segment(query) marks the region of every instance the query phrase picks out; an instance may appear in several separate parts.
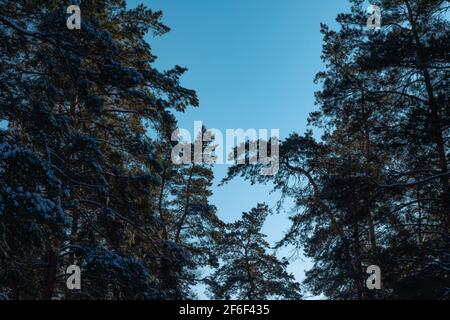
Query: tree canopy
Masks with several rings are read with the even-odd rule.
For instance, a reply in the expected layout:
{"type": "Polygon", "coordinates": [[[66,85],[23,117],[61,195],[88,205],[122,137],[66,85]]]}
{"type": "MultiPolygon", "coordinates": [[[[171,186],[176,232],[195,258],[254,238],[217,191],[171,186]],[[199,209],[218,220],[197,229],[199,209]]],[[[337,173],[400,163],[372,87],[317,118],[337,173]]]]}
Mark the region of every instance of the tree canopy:
{"type": "MultiPolygon", "coordinates": [[[[308,118],[309,129],[303,134],[292,132],[279,145],[279,170],[273,175],[262,175],[264,163],[232,165],[223,183],[239,177],[254,183],[271,184],[282,195],[276,209],[283,212],[286,198],[294,201],[289,230],[274,248],[261,231],[270,211],[266,204],[259,204],[233,223],[222,222],[211,200],[214,177],[212,164],[203,163],[175,164],[170,156],[176,144],[171,138],[178,125],[176,114],[200,105],[196,92],[181,85],[181,76],[188,70],[180,66],[158,71],[147,35],[162,36],[170,30],[162,21],[162,13],[140,5],[130,10],[123,0],[84,0],[81,30],[66,28],[67,7],[59,1],[0,0],[0,213],[0,299],[196,299],[196,285],[204,283],[213,299],[300,299],[305,292],[331,299],[449,299],[450,229],[450,110],[449,105],[450,53],[449,6],[446,0],[375,0],[371,2],[382,9],[382,26],[376,29],[368,28],[364,0],[351,0],[351,11],[337,15],[337,31],[322,23],[324,69],[317,73],[316,109],[308,118]],[[314,262],[301,286],[287,270],[289,262],[275,253],[283,246],[294,246],[314,262]],[[83,282],[81,290],[66,289],[66,267],[77,264],[81,269],[83,282]],[[382,289],[370,290],[366,287],[367,266],[378,265],[382,273],[382,289]]],[[[258,147],[268,151],[270,142],[259,141],[258,147]]],[[[191,145],[202,139],[206,127],[191,145]]],[[[212,148],[209,141],[202,148],[212,148]]]]}

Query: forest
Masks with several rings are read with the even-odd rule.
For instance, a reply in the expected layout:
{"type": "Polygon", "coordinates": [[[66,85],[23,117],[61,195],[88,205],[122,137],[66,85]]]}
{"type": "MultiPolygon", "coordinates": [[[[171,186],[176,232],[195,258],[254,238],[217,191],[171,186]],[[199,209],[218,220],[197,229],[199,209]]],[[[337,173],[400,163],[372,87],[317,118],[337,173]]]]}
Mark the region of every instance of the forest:
{"type": "MultiPolygon", "coordinates": [[[[450,296],[450,43],[449,2],[444,0],[371,0],[382,9],[382,27],[376,30],[368,28],[365,0],[349,0],[351,9],[336,16],[337,28],[321,24],[323,70],[318,70],[314,81],[321,87],[315,94],[315,111],[309,114],[306,132],[292,132],[279,143],[279,170],[273,175],[261,175],[263,163],[237,163],[229,167],[222,184],[243,178],[253,185],[269,185],[281,196],[274,210],[265,203],[256,203],[235,222],[224,223],[211,200],[214,175],[212,163],[173,163],[171,156],[175,144],[171,135],[178,127],[177,114],[202,105],[194,88],[186,88],[181,81],[189,66],[160,70],[155,67],[156,57],[146,35],[160,37],[171,31],[163,22],[163,14],[142,4],[130,9],[124,0],[83,0],[81,29],[67,29],[67,1],[0,0],[0,299],[23,300],[118,300],[187,300],[199,298],[198,286],[205,288],[205,295],[214,300],[299,300],[311,295],[332,300],[374,300],[421,299],[448,300],[450,296]],[[289,228],[273,247],[262,230],[266,221],[277,210],[281,214],[287,200],[293,205],[289,228]],[[290,260],[278,257],[277,250],[289,246],[301,250],[313,263],[301,283],[288,270],[290,260]],[[377,291],[366,288],[367,268],[372,265],[380,266],[383,286],[377,291]],[[72,265],[80,266],[83,281],[79,290],[68,290],[66,269],[72,265]]],[[[246,160],[252,156],[247,148],[246,160]]],[[[264,144],[258,143],[258,154],[264,144]]]]}

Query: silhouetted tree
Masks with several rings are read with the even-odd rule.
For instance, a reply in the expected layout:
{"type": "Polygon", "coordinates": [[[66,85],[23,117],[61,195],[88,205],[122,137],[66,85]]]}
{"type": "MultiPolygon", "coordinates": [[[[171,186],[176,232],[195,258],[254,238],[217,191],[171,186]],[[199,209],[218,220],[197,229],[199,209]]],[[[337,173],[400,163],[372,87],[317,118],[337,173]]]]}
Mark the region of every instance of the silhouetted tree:
{"type": "Polygon", "coordinates": [[[260,204],[248,213],[243,213],[241,220],[226,226],[225,232],[222,236],[219,257],[221,265],[210,278],[208,282],[214,298],[219,299],[261,300],[268,299],[301,299],[299,284],[295,281],[294,277],[286,271],[288,260],[280,260],[273,254],[269,253],[270,246],[261,230],[268,213],[267,205],[260,204]]]}
{"type": "MultiPolygon", "coordinates": [[[[0,131],[0,290],[13,299],[94,298],[142,299],[147,298],[171,298],[174,294],[166,289],[163,275],[185,264],[186,244],[162,236],[165,226],[160,217],[157,203],[163,170],[157,148],[158,141],[177,125],[172,111],[184,111],[187,106],[198,104],[195,92],[181,87],[179,79],[186,69],[177,66],[170,71],[160,72],[151,65],[156,60],[143,36],[149,32],[157,36],[170,30],[160,22],[161,12],[154,12],[142,6],[127,10],[123,0],[107,1],[82,1],[82,30],[69,30],[66,26],[66,6],[58,2],[0,1],[0,119],[6,121],[8,129],[0,131]],[[67,265],[80,264],[84,283],[81,291],[67,292],[64,276],[67,265]]],[[[187,198],[183,192],[176,197],[187,198]]]]}
{"type": "Polygon", "coordinates": [[[366,27],[367,15],[363,1],[353,0],[350,13],[338,15],[339,31],[333,31],[323,24],[321,30],[324,36],[323,59],[327,69],[318,74],[316,80],[322,84],[322,89],[315,94],[319,110],[311,114],[309,121],[324,132],[321,142],[315,141],[311,131],[303,135],[293,134],[280,144],[280,171],[274,176],[259,176],[259,166],[237,165],[231,168],[226,181],[240,175],[254,183],[273,182],[276,189],[281,191],[283,197],[293,197],[297,213],[291,216],[292,226],[279,245],[292,244],[305,250],[305,254],[315,262],[313,268],[307,272],[305,283],[314,294],[323,294],[334,299],[405,298],[448,298],[449,229],[450,205],[448,159],[449,136],[448,77],[450,69],[448,53],[448,7],[446,1],[374,1],[382,9],[382,27],[378,30],[371,30],[366,27]],[[369,291],[365,286],[365,268],[372,263],[381,266],[383,288],[379,291],[369,291]]]}

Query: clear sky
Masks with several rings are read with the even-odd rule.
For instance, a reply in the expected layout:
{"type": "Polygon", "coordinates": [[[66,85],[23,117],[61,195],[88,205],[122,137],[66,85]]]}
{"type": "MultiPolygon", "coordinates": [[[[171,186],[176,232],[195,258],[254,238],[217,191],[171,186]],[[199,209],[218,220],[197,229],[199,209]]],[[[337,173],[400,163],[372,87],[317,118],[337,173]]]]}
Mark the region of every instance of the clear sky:
{"type": "MultiPolygon", "coordinates": [[[[171,32],[161,37],[149,39],[153,52],[158,58],[156,66],[161,69],[168,69],[177,64],[189,69],[183,79],[183,85],[196,91],[200,100],[200,107],[178,115],[180,126],[193,132],[193,121],[202,121],[207,128],[230,129],[280,129],[281,139],[295,131],[302,133],[306,130],[306,118],[314,108],[314,93],[318,88],[313,82],[315,74],[324,68],[321,59],[322,37],[319,31],[321,22],[335,27],[335,18],[338,13],[347,11],[349,7],[348,0],[128,0],[128,6],[133,7],[139,3],[144,3],[153,10],[160,10],[164,12],[163,22],[171,28],[171,32]]],[[[227,222],[238,219],[243,211],[248,211],[259,202],[265,202],[272,206],[277,199],[277,194],[269,195],[270,186],[254,186],[238,180],[220,188],[216,184],[226,175],[227,165],[215,165],[216,181],[212,202],[217,206],[219,216],[227,222]]],[[[268,218],[264,231],[271,242],[279,240],[288,227],[287,212],[268,218]]],[[[304,270],[308,268],[309,262],[302,258],[292,262],[289,269],[301,281],[304,276],[304,270]]],[[[290,251],[285,249],[280,255],[287,256],[290,251]]]]}

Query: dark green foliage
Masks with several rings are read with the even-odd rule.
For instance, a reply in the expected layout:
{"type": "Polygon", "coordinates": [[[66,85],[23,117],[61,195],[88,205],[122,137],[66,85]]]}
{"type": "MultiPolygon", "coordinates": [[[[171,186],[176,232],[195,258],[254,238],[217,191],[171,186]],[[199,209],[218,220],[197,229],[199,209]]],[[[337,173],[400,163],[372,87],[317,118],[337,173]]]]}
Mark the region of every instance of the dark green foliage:
{"type": "MultiPolygon", "coordinates": [[[[142,6],[127,11],[124,0],[82,1],[82,30],[69,30],[66,26],[66,5],[58,1],[24,1],[0,1],[0,119],[7,121],[8,129],[0,131],[0,290],[11,299],[51,299],[55,298],[116,299],[184,298],[191,295],[189,286],[197,280],[184,281],[181,276],[186,272],[194,273],[199,268],[191,256],[200,254],[204,248],[200,245],[193,246],[192,241],[205,241],[209,231],[187,235],[183,230],[177,240],[165,235],[166,230],[174,225],[161,218],[160,196],[164,178],[172,184],[188,185],[185,168],[173,168],[174,174],[166,178],[164,171],[167,160],[158,148],[176,126],[176,120],[172,113],[198,104],[195,92],[181,86],[179,78],[187,70],[178,66],[162,73],[151,66],[155,59],[143,36],[149,32],[156,36],[164,34],[169,29],[160,22],[161,12],[154,12],[142,6]],[[71,263],[82,267],[83,286],[80,292],[69,292],[65,287],[65,270],[71,263]],[[155,133],[155,138],[149,138],[148,131],[155,133]]],[[[189,216],[197,216],[176,223],[181,230],[192,225],[201,226],[204,220],[220,223],[208,201],[212,175],[210,169],[198,166],[191,168],[195,189],[192,193],[193,201],[185,209],[189,216]]],[[[162,203],[171,221],[179,219],[181,207],[175,211],[169,203],[162,203]]],[[[181,203],[191,196],[182,189],[173,195],[172,201],[181,203]]]]}
{"type": "MultiPolygon", "coordinates": [[[[216,216],[216,208],[209,202],[213,178],[211,166],[203,163],[173,165],[171,133],[178,126],[174,113],[199,104],[195,92],[180,85],[180,78],[187,69],[178,66],[166,71],[155,70],[152,50],[144,38],[147,32],[159,37],[170,30],[161,21],[162,12],[154,12],[143,6],[128,10],[123,0],[83,0],[82,30],[66,29],[66,5],[58,1],[0,1],[0,122],[8,127],[0,130],[0,299],[181,299],[197,297],[192,287],[202,282],[208,284],[214,299],[301,299],[299,286],[286,270],[288,262],[275,257],[261,230],[268,213],[267,205],[259,205],[233,224],[225,224],[216,216]],[[70,291],[65,287],[66,268],[73,263],[82,268],[82,290],[70,291]],[[204,269],[212,270],[211,277],[201,278],[204,269]]],[[[372,30],[366,27],[367,15],[363,0],[352,0],[351,12],[337,16],[338,31],[322,25],[324,70],[316,75],[321,88],[316,94],[318,110],[310,115],[309,123],[324,132],[319,142],[310,130],[303,135],[292,133],[280,144],[280,170],[273,176],[260,175],[262,164],[232,166],[226,180],[241,176],[253,183],[272,183],[282,196],[277,209],[282,210],[285,197],[295,200],[290,229],[277,246],[294,245],[315,263],[306,274],[305,286],[311,293],[333,299],[449,299],[450,223],[449,151],[450,137],[449,78],[450,74],[448,0],[380,0],[372,2],[382,8],[382,29],[372,30]],[[382,290],[368,290],[365,284],[368,265],[379,265],[382,272],[382,290]]]]}
{"type": "Polygon", "coordinates": [[[280,260],[273,254],[269,253],[270,246],[261,230],[268,214],[268,209],[267,205],[260,204],[248,213],[243,213],[242,219],[225,227],[226,233],[222,235],[219,253],[221,265],[210,278],[208,282],[215,299],[223,299],[255,300],[274,299],[291,299],[295,300],[301,298],[300,287],[292,275],[286,271],[288,260],[280,260]]]}
{"type": "Polygon", "coordinates": [[[309,123],[323,129],[322,142],[315,142],[310,131],[303,136],[294,133],[280,145],[280,171],[273,177],[258,176],[258,167],[236,166],[230,169],[227,180],[241,175],[253,182],[272,182],[284,197],[293,197],[297,214],[291,216],[292,226],[280,245],[291,244],[304,249],[306,255],[313,259],[315,265],[307,273],[305,284],[315,295],[322,294],[333,299],[390,299],[407,298],[448,299],[449,288],[450,222],[449,156],[450,132],[448,77],[450,73],[448,5],[447,1],[374,1],[382,10],[382,26],[380,30],[371,30],[366,27],[367,15],[363,1],[353,0],[351,13],[338,15],[339,31],[333,31],[323,24],[321,28],[324,38],[323,54],[326,70],[317,74],[316,80],[322,84],[322,89],[315,94],[319,110],[311,114],[309,123]],[[382,290],[371,291],[366,288],[366,268],[370,265],[379,265],[382,272],[382,290]]]}

